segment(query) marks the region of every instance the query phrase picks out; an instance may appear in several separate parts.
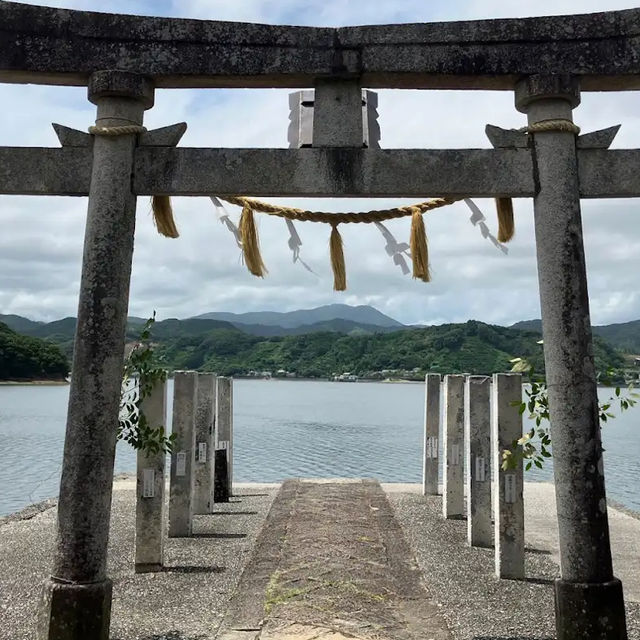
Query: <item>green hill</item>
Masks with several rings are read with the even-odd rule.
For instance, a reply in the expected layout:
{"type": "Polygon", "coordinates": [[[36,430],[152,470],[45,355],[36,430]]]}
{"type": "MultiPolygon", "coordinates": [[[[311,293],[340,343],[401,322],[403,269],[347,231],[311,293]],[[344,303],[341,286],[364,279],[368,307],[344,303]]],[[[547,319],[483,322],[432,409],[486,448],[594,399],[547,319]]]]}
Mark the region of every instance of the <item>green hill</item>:
{"type": "MultiPolygon", "coordinates": [[[[599,336],[605,339],[608,343],[626,353],[635,354],[640,354],[640,320],[637,320],[628,322],[605,325],[593,326],[592,329],[594,336],[599,336]]],[[[541,320],[537,319],[535,320],[521,321],[511,326],[514,328],[542,332],[542,326],[541,320]]]]}
{"type": "Polygon", "coordinates": [[[5,324],[0,322],[0,380],[30,381],[35,380],[64,380],[69,372],[69,365],[67,359],[57,346],[44,340],[16,333],[5,324]]]}
{"type": "MultiPolygon", "coordinates": [[[[265,338],[246,334],[235,328],[214,329],[203,334],[193,334],[164,339],[154,331],[154,339],[159,343],[158,352],[171,369],[190,368],[216,372],[222,375],[242,375],[254,371],[277,371],[282,369],[303,377],[326,377],[349,371],[365,377],[385,377],[395,370],[419,378],[427,372],[485,374],[510,370],[512,357],[525,357],[533,363],[537,371],[544,371],[542,349],[538,343],[540,333],[490,325],[474,321],[463,324],[452,324],[384,333],[349,335],[333,332],[323,332],[265,338]]],[[[601,339],[596,339],[594,349],[597,369],[604,371],[609,367],[620,368],[624,365],[623,357],[601,339]]]]}

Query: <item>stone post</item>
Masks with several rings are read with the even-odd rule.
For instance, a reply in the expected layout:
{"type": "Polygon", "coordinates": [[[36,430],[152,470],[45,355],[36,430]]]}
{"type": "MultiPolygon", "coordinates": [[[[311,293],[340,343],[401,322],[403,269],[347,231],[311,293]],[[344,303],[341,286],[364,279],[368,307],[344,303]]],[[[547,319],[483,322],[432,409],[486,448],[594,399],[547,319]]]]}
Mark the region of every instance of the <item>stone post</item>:
{"type": "Polygon", "coordinates": [[[498,578],[524,579],[524,512],[523,489],[523,465],[521,459],[514,470],[502,470],[502,451],[511,448],[513,442],[523,436],[522,417],[515,403],[520,403],[522,398],[522,379],[520,374],[493,374],[493,432],[494,506],[494,523],[495,569],[498,578]]]}
{"type": "Polygon", "coordinates": [[[438,490],[439,437],[440,423],[440,396],[441,378],[440,374],[426,374],[425,379],[425,400],[424,423],[423,462],[423,495],[438,495],[438,490]]]}
{"type": "Polygon", "coordinates": [[[193,500],[194,484],[195,412],[198,377],[196,371],[176,371],[174,375],[174,394],[172,431],[176,436],[171,457],[169,518],[168,537],[189,537],[192,533],[193,500]]]}
{"type": "MultiPolygon", "coordinates": [[[[622,640],[627,638],[622,583],[613,577],[596,381],[581,219],[575,132],[557,131],[533,132],[533,142],[537,193],[534,200],[535,226],[546,374],[552,430],[554,469],[560,545],[561,577],[555,584],[557,636],[559,640],[579,638],[622,640]]],[[[515,96],[517,109],[527,114],[529,126],[550,120],[572,121],[572,110],[580,101],[578,80],[563,76],[532,76],[517,83],[515,96]]]]}
{"type": "Polygon", "coordinates": [[[215,435],[216,449],[226,449],[227,453],[228,489],[228,495],[233,495],[232,487],[233,473],[233,382],[232,378],[226,377],[218,377],[216,391],[216,404],[215,435]]]}
{"type": "Polygon", "coordinates": [[[465,386],[465,431],[464,435],[465,445],[467,504],[467,536],[470,546],[491,547],[493,543],[492,533],[491,486],[491,433],[490,406],[491,378],[483,376],[468,376],[465,386]]]}
{"type": "MultiPolygon", "coordinates": [[[[135,558],[135,573],[161,571],[164,563],[164,538],[166,533],[165,502],[165,465],[166,455],[163,450],[153,454],[138,450],[137,455],[136,518],[135,558]]],[[[151,428],[162,426],[166,429],[166,382],[157,382],[149,396],[142,400],[142,410],[151,428]]]]}
{"type": "Polygon", "coordinates": [[[199,373],[198,377],[195,422],[196,439],[195,450],[194,487],[194,514],[207,514],[212,512],[213,501],[215,449],[214,433],[215,405],[216,375],[212,373],[199,373]]]}
{"type": "Polygon", "coordinates": [[[356,79],[344,79],[325,78],[316,80],[315,87],[313,121],[313,147],[351,147],[360,148],[364,147],[362,93],[360,81],[356,79]]]}
{"type": "MultiPolygon", "coordinates": [[[[124,345],[135,223],[136,198],[131,189],[136,134],[113,136],[96,136],[93,146],[93,163],[86,224],[76,332],[58,508],[58,520],[52,573],[45,585],[38,626],[38,638],[50,640],[106,640],[109,634],[111,599],[111,583],[106,574],[106,568],[116,435],[123,368],[124,345]]],[[[88,84],[88,97],[97,107],[96,124],[103,127],[142,124],[143,112],[153,105],[153,87],[145,78],[131,73],[105,71],[92,74],[88,84]]]]}
{"type": "Polygon", "coordinates": [[[444,379],[443,449],[443,518],[462,518],[464,514],[463,439],[464,435],[464,375],[447,375],[444,379]]]}

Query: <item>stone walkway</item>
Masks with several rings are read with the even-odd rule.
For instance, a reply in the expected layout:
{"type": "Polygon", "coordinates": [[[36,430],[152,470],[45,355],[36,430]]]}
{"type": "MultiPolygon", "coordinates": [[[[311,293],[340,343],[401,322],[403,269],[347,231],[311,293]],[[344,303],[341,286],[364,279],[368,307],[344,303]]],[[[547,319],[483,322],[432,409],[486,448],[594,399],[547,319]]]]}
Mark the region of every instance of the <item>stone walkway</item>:
{"type": "Polygon", "coordinates": [[[291,480],[284,483],[273,505],[257,544],[253,558],[246,567],[224,623],[221,636],[225,640],[259,637],[263,640],[279,638],[300,639],[379,638],[405,640],[447,640],[452,637],[439,610],[422,583],[421,574],[385,494],[377,481],[369,480],[347,481],[311,481],[291,480]]]}

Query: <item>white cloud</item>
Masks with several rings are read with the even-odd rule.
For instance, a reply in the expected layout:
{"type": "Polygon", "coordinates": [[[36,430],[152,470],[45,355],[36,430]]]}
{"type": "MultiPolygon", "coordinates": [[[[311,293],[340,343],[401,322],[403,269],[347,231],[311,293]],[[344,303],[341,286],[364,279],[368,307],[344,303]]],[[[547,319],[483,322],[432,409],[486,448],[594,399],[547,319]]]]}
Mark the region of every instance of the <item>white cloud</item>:
{"type": "MultiPolygon", "coordinates": [[[[539,316],[532,206],[529,200],[516,201],[516,235],[507,257],[498,251],[468,222],[470,212],[461,203],[426,216],[434,281],[428,285],[403,276],[384,251],[384,240],[374,227],[343,228],[349,290],[345,293],[333,293],[328,254],[329,229],[319,225],[298,224],[303,257],[320,276],[316,277],[292,262],[283,221],[259,217],[262,248],[269,275],[262,281],[247,274],[232,236],[216,219],[211,203],[206,198],[176,198],[174,202],[181,238],[170,241],[155,234],[147,200],[139,199],[130,313],[144,317],[157,308],[160,317],[182,317],[214,310],[237,311],[309,307],[338,301],[353,304],[371,304],[406,323],[432,323],[461,321],[472,318],[505,324],[539,316]]],[[[0,311],[51,320],[76,313],[86,199],[4,197],[0,197],[0,267],[2,275],[0,311]]],[[[295,2],[191,0],[126,2],[122,0],[109,6],[109,10],[200,18],[325,25],[445,20],[567,13],[630,7],[634,3],[568,0],[551,3],[380,1],[361,3],[333,0],[295,2]]],[[[430,148],[489,147],[483,131],[487,122],[505,127],[523,126],[525,117],[513,108],[513,96],[507,92],[448,92],[380,91],[379,108],[383,146],[430,148]]],[[[189,125],[182,146],[285,147],[288,122],[287,90],[158,90],[155,107],[146,114],[146,125],[151,128],[185,120],[189,125]]],[[[596,324],[640,318],[640,304],[635,275],[640,269],[640,217],[638,200],[585,202],[583,212],[593,320],[596,324]]],[[[0,145],[57,146],[50,121],[85,130],[95,116],[83,88],[0,85],[3,116],[0,126],[0,145]]],[[[640,147],[640,120],[634,94],[585,94],[574,116],[585,132],[622,122],[623,126],[613,147],[640,147]]],[[[396,204],[389,200],[289,199],[277,201],[314,208],[363,210],[396,204]]],[[[94,10],[92,0],[59,0],[45,4],[94,10]]],[[[399,240],[408,239],[409,225],[405,219],[388,225],[399,240]]],[[[496,225],[491,201],[479,201],[493,230],[496,225]]]]}

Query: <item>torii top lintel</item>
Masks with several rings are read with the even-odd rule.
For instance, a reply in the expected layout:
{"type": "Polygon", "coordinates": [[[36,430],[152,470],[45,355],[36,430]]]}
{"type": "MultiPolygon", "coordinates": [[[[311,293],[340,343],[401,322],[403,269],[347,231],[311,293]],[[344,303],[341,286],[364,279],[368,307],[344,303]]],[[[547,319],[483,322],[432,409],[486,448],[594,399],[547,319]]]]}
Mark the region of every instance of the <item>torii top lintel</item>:
{"type": "Polygon", "coordinates": [[[570,74],[580,77],[582,90],[627,90],[640,88],[640,9],[551,17],[335,28],[298,27],[136,16],[59,9],[0,1],[0,78],[1,82],[70,85],[85,85],[91,72],[113,68],[150,76],[157,87],[310,87],[321,77],[360,77],[364,86],[376,88],[475,89],[511,90],[518,79],[530,74],[570,74]]]}

